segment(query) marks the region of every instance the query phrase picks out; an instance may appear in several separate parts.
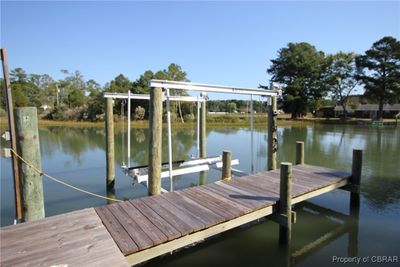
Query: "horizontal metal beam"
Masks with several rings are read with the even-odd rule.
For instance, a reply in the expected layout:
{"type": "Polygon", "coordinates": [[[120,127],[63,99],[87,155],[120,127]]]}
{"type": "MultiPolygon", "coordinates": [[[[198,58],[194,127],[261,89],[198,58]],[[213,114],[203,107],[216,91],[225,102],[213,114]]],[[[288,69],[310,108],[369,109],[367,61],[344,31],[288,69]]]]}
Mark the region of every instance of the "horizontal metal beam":
{"type": "Polygon", "coordinates": [[[216,85],[202,84],[186,82],[171,81],[165,80],[159,80],[153,79],[149,80],[148,87],[157,87],[173,89],[186,90],[208,92],[221,93],[238,94],[247,95],[251,95],[268,96],[266,97],[281,95],[281,90],[264,90],[249,88],[241,88],[237,87],[216,85]]]}
{"type": "MultiPolygon", "coordinates": [[[[170,101],[194,102],[200,101],[199,102],[207,101],[204,97],[198,96],[200,97],[190,96],[169,96],[170,101]]],[[[104,94],[104,98],[123,99],[128,99],[128,94],[126,93],[117,93],[105,92],[104,94]]],[[[135,100],[150,100],[150,96],[146,94],[130,94],[130,99],[135,100]]],[[[167,97],[163,96],[163,101],[165,101],[167,97]]]]}
{"type": "MultiPolygon", "coordinates": [[[[104,98],[122,99],[128,99],[128,93],[118,93],[108,92],[104,92],[104,98]]],[[[132,99],[145,100],[149,100],[150,98],[150,96],[146,94],[130,94],[130,98],[132,99]]]]}

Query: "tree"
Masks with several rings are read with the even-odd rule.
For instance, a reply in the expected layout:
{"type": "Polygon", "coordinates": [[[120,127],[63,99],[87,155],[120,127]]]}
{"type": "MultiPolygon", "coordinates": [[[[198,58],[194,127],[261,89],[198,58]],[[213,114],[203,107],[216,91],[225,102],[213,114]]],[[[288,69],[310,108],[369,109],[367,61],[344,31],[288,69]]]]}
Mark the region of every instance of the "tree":
{"type": "Polygon", "coordinates": [[[17,107],[30,106],[32,105],[30,101],[29,95],[31,95],[30,92],[30,87],[28,81],[28,76],[25,71],[21,68],[16,68],[10,72],[10,77],[11,89],[13,101],[14,106],[17,107]]]}
{"type": "Polygon", "coordinates": [[[343,107],[343,111],[344,119],[348,118],[347,117],[347,110],[346,108],[348,97],[351,93],[358,83],[356,76],[357,71],[355,63],[355,53],[350,53],[338,52],[337,54],[331,55],[327,57],[328,66],[326,72],[325,80],[329,84],[332,97],[337,103],[343,107]]]}
{"type": "Polygon", "coordinates": [[[77,107],[81,106],[85,103],[86,83],[83,76],[80,71],[76,70],[75,72],[70,72],[66,70],[60,70],[63,74],[67,75],[64,79],[59,81],[58,83],[60,86],[60,96],[61,100],[71,108],[73,107],[77,107]]]}
{"type": "Polygon", "coordinates": [[[149,80],[153,79],[154,77],[154,73],[150,70],[148,70],[143,73],[145,74],[140,75],[140,76],[137,80],[133,82],[133,89],[134,93],[141,94],[149,94],[149,89],[148,84],[149,80]]]}
{"type": "Polygon", "coordinates": [[[98,119],[98,115],[104,113],[104,104],[103,91],[101,87],[97,82],[92,79],[88,81],[87,81],[86,85],[87,89],[89,92],[88,100],[87,101],[87,115],[89,119],[93,121],[98,119]]]}
{"type": "MultiPolygon", "coordinates": [[[[131,81],[126,77],[122,74],[117,75],[112,81],[105,86],[105,91],[110,92],[126,93],[130,90],[133,91],[133,85],[131,81]]],[[[126,102],[125,100],[116,100],[114,106],[114,113],[116,114],[120,114],[121,116],[121,110],[123,103],[127,103],[126,102]]]]}
{"type": "Polygon", "coordinates": [[[382,119],[383,115],[383,104],[389,102],[393,102],[400,99],[400,42],[395,39],[395,38],[387,36],[374,43],[370,49],[366,51],[364,55],[361,55],[356,58],[356,62],[359,73],[357,77],[364,85],[365,90],[365,94],[367,97],[377,99],[379,104],[379,111],[377,115],[377,119],[382,119]]]}
{"type": "Polygon", "coordinates": [[[289,43],[286,48],[281,48],[278,52],[278,58],[272,60],[272,66],[266,71],[272,75],[271,81],[280,83],[285,86],[283,93],[284,110],[292,113],[292,118],[296,118],[306,113],[309,107],[316,109],[320,100],[326,93],[327,89],[323,81],[323,77],[326,66],[325,57],[323,51],[317,51],[315,47],[307,43],[289,43]]]}
{"type": "MultiPolygon", "coordinates": [[[[182,81],[187,82],[189,81],[186,76],[187,76],[187,73],[182,70],[181,66],[178,65],[174,63],[171,63],[168,67],[168,68],[158,72],[155,75],[157,79],[163,79],[173,81],[182,81]]],[[[179,116],[180,116],[182,122],[184,122],[182,110],[181,103],[180,101],[176,101],[172,106],[175,111],[175,114],[179,112],[179,116]]],[[[171,95],[177,95],[184,96],[189,94],[185,91],[181,90],[171,90],[171,95]]],[[[191,105],[193,104],[185,103],[187,105],[191,105]]],[[[188,109],[190,110],[190,106],[188,109]]]]}
{"type": "Polygon", "coordinates": [[[107,89],[108,92],[112,92],[127,93],[129,89],[130,90],[133,90],[132,82],[126,77],[122,74],[120,74],[114,78],[115,79],[111,81],[107,89]]]}
{"type": "Polygon", "coordinates": [[[237,107],[236,103],[234,102],[231,102],[227,103],[227,108],[228,112],[229,112],[231,113],[236,111],[237,107]]]}

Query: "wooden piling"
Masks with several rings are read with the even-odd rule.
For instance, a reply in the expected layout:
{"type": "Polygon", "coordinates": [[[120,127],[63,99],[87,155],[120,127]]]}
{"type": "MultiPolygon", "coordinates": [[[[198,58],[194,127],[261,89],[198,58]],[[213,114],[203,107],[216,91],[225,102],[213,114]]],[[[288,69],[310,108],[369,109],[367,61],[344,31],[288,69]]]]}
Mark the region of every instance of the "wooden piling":
{"type": "Polygon", "coordinates": [[[106,98],[106,107],[105,111],[106,115],[105,125],[106,129],[106,180],[107,190],[114,189],[115,185],[115,168],[114,164],[115,164],[114,141],[114,131],[113,108],[113,98],[106,98]]]}
{"type": "MultiPolygon", "coordinates": [[[[4,94],[6,102],[6,106],[8,115],[8,125],[10,136],[11,147],[15,152],[17,149],[16,138],[14,118],[14,113],[12,97],[10,80],[9,79],[9,75],[6,49],[2,48],[0,51],[3,70],[4,94]]],[[[18,161],[16,155],[12,154],[12,163],[13,175],[14,191],[16,218],[18,222],[22,222],[22,212],[21,187],[20,177],[18,167],[18,161]]]]}
{"type": "Polygon", "coordinates": [[[110,198],[108,199],[107,200],[107,204],[112,204],[117,202],[115,201],[110,199],[115,199],[116,197],[115,192],[115,188],[107,188],[106,192],[107,194],[107,198],[110,198]]]}
{"type": "Polygon", "coordinates": [[[149,161],[148,180],[148,195],[156,195],[160,194],[161,190],[161,180],[162,146],[162,101],[163,97],[162,88],[151,88],[150,91],[149,116],[149,156],[148,163],[149,161]]]}
{"type": "Polygon", "coordinates": [[[361,181],[362,160],[362,150],[353,149],[352,170],[352,174],[350,180],[351,183],[355,185],[359,186],[361,181]]]}
{"type": "Polygon", "coordinates": [[[276,123],[277,119],[277,99],[274,95],[272,98],[271,96],[271,105],[268,106],[268,170],[275,170],[277,165],[277,161],[276,160],[278,147],[277,140],[277,127],[276,123]]]}
{"type": "Polygon", "coordinates": [[[201,171],[199,174],[199,185],[205,185],[207,182],[207,172],[205,171],[201,171]]]}
{"type": "Polygon", "coordinates": [[[296,160],[295,164],[297,165],[302,164],[304,164],[304,142],[297,141],[296,144],[296,160]]]}
{"type": "MultiPolygon", "coordinates": [[[[17,142],[17,153],[25,160],[41,171],[41,162],[37,116],[37,111],[36,107],[15,108],[15,122],[17,142]]],[[[45,218],[42,176],[38,172],[31,168],[21,161],[18,164],[19,168],[19,172],[21,176],[22,195],[23,217],[23,221],[31,221],[45,218]]]]}
{"type": "Polygon", "coordinates": [[[231,163],[232,155],[231,151],[223,151],[222,160],[222,174],[221,179],[227,181],[231,180],[231,163]]]}
{"type": "Polygon", "coordinates": [[[359,194],[355,193],[351,193],[350,200],[349,210],[350,212],[350,217],[347,223],[348,225],[349,232],[348,239],[348,256],[353,257],[358,256],[358,240],[359,226],[360,204],[360,198],[359,194]]]}
{"type": "Polygon", "coordinates": [[[288,162],[282,162],[280,172],[280,192],[279,209],[279,213],[285,217],[286,219],[285,225],[279,225],[279,240],[280,244],[289,244],[291,240],[291,228],[292,216],[291,205],[292,169],[292,164],[288,162]]]}
{"type": "Polygon", "coordinates": [[[353,189],[350,194],[350,207],[352,207],[356,209],[356,210],[359,209],[360,203],[360,198],[359,193],[361,180],[362,166],[362,150],[353,149],[352,168],[352,174],[350,178],[350,185],[356,188],[356,190],[353,189]]]}
{"type": "Polygon", "coordinates": [[[200,158],[206,158],[206,113],[207,115],[206,108],[206,101],[203,101],[201,104],[200,123],[200,158]]]}

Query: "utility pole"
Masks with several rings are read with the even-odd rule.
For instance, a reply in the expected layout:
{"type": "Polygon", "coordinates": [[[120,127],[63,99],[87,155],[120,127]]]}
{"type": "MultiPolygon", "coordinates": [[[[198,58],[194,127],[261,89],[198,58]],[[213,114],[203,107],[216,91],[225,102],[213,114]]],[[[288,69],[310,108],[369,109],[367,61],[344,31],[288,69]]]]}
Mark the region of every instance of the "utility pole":
{"type": "MultiPolygon", "coordinates": [[[[3,71],[4,83],[4,88],[6,100],[6,106],[8,117],[8,127],[10,132],[10,136],[11,148],[13,151],[17,151],[16,139],[13,106],[11,88],[9,77],[8,65],[7,58],[7,53],[5,48],[1,48],[1,58],[3,71]]],[[[10,153],[12,154],[12,163],[14,188],[15,204],[16,215],[16,219],[15,223],[22,222],[22,208],[21,195],[20,178],[19,174],[17,157],[14,153],[10,153]]]]}

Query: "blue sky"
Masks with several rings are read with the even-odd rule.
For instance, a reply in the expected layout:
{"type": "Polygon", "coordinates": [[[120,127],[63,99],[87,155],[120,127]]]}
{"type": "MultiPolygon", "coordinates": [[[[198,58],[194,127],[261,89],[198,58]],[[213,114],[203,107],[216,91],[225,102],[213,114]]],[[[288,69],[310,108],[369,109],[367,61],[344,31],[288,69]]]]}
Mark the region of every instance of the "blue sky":
{"type": "Polygon", "coordinates": [[[188,74],[190,81],[197,82],[252,87],[267,83],[269,77],[266,72],[271,60],[277,56],[277,51],[289,42],[308,42],[327,53],[334,53],[341,50],[361,53],[371,47],[372,43],[389,34],[400,40],[400,2],[359,2],[329,2],[189,2],[106,2],[102,1],[72,2],[39,2],[1,1],[1,46],[8,48],[9,68],[22,67],[29,73],[47,73],[56,78],[63,78],[59,69],[80,70],[87,79],[94,79],[103,85],[121,73],[134,80],[147,69],[156,70],[165,68],[172,62],[179,64],[188,74]]]}

